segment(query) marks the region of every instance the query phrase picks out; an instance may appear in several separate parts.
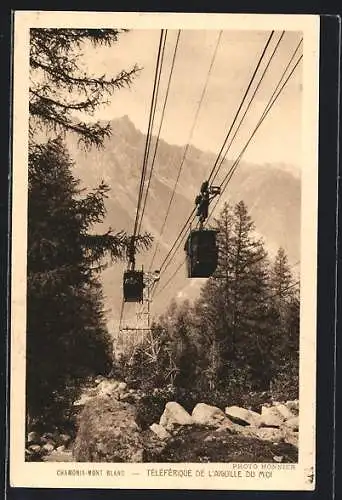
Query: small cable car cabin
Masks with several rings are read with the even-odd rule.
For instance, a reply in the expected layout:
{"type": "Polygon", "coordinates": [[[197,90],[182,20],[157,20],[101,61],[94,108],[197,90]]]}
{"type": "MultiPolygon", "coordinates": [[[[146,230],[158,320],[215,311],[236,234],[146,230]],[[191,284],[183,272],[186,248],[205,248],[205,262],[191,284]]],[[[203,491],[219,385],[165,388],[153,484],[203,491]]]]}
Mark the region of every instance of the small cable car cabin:
{"type": "Polygon", "coordinates": [[[123,281],[123,293],[125,302],[143,302],[143,291],[144,287],[143,278],[143,271],[128,270],[124,272],[123,281]]]}
{"type": "Polygon", "coordinates": [[[216,269],[218,262],[218,248],[216,242],[217,231],[209,229],[196,229],[191,231],[188,237],[184,248],[186,252],[188,278],[206,278],[211,276],[216,269]]]}

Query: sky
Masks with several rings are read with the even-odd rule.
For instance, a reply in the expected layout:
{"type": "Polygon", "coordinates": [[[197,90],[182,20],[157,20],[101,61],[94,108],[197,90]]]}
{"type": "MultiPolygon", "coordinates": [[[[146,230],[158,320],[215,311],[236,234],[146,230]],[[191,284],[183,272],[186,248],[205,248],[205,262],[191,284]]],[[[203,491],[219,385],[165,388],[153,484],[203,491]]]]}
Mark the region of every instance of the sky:
{"type": "MultiPolygon", "coordinates": [[[[203,150],[218,153],[270,33],[263,31],[223,31],[212,70],[209,77],[207,89],[190,142],[203,150]]],[[[118,74],[122,69],[129,69],[135,64],[142,68],[130,88],[116,91],[107,106],[101,106],[93,118],[110,120],[127,114],[140,131],[146,132],[152,92],[155,67],[160,34],[160,30],[134,30],[123,34],[114,46],[97,49],[86,47],[84,51],[84,66],[92,74],[111,76],[118,74]]],[[[194,121],[196,110],[205,83],[220,31],[182,30],[179,41],[161,135],[169,143],[181,145],[187,144],[194,121]]],[[[300,64],[244,154],[246,160],[256,163],[281,162],[289,164],[299,170],[301,166],[301,116],[302,94],[302,65],[300,64]]],[[[287,31],[283,37],[244,122],[227,156],[235,158],[245,143],[266,105],[301,37],[301,33],[287,31]]],[[[156,118],[158,125],[178,30],[168,30],[168,34],[156,118]]],[[[273,50],[280,34],[276,31],[267,53],[267,61],[273,50]]],[[[260,75],[266,62],[260,68],[260,75]]],[[[302,46],[297,54],[301,53],[302,46]]]]}

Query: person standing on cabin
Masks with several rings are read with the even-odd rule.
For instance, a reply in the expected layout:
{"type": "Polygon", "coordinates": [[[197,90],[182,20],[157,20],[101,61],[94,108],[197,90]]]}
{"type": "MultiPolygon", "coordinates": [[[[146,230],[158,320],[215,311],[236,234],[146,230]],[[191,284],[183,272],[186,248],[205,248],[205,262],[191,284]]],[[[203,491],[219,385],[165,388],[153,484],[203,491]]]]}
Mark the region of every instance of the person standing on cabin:
{"type": "Polygon", "coordinates": [[[195,203],[197,206],[197,215],[199,218],[200,223],[202,223],[206,220],[208,216],[209,202],[209,183],[208,181],[204,181],[201,187],[200,194],[196,196],[195,203]]]}

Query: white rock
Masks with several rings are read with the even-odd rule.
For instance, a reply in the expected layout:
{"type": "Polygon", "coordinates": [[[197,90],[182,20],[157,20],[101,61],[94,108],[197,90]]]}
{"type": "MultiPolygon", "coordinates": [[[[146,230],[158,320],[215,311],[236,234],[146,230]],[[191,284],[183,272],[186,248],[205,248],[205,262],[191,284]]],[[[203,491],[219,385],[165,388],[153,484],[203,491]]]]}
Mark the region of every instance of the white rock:
{"type": "Polygon", "coordinates": [[[225,407],[225,414],[234,422],[239,424],[250,425],[254,427],[259,427],[261,424],[261,415],[256,412],[236,406],[225,407]]]}
{"type": "Polygon", "coordinates": [[[60,434],[59,437],[60,442],[61,442],[65,445],[69,443],[71,440],[71,436],[70,436],[66,434],[60,434]]]}
{"type": "Polygon", "coordinates": [[[100,375],[96,377],[94,381],[95,384],[98,384],[104,380],[105,380],[105,377],[101,375],[100,375]]]}
{"type": "Polygon", "coordinates": [[[224,412],[220,408],[203,403],[198,403],[194,408],[192,412],[192,418],[194,423],[199,424],[211,426],[217,426],[226,418],[224,412]]]}
{"type": "Polygon", "coordinates": [[[28,449],[29,449],[30,452],[37,453],[41,450],[41,447],[37,444],[33,444],[31,445],[30,445],[28,449]]]}
{"type": "Polygon", "coordinates": [[[298,432],[290,431],[286,431],[284,437],[284,442],[292,445],[298,448],[298,432]]]}
{"type": "Polygon", "coordinates": [[[127,387],[127,384],[124,382],[120,382],[117,386],[117,390],[121,392],[125,391],[127,387]]]}
{"type": "Polygon", "coordinates": [[[57,453],[58,452],[63,452],[65,451],[65,447],[66,446],[62,445],[56,448],[57,453]]]}
{"type": "Polygon", "coordinates": [[[150,427],[151,430],[162,440],[163,440],[167,439],[171,437],[171,435],[162,425],[155,423],[153,423],[150,427]]]}
{"type": "Polygon", "coordinates": [[[258,438],[257,433],[259,429],[255,427],[247,425],[241,425],[236,423],[232,423],[233,427],[231,431],[234,434],[239,434],[245,437],[247,437],[258,438]]]}
{"type": "Polygon", "coordinates": [[[299,400],[295,400],[291,401],[287,401],[285,404],[285,405],[293,414],[297,416],[299,412],[299,400]]]}
{"type": "Polygon", "coordinates": [[[275,404],[274,406],[283,418],[286,420],[293,418],[295,416],[286,405],[278,403],[279,404],[275,404]]]}
{"type": "Polygon", "coordinates": [[[134,395],[128,392],[126,393],[121,393],[120,391],[119,396],[119,400],[123,402],[128,402],[128,403],[136,401],[134,395]]]}
{"type": "Polygon", "coordinates": [[[204,440],[204,442],[212,442],[216,440],[216,436],[212,435],[208,435],[204,440]]]}
{"type": "Polygon", "coordinates": [[[29,432],[27,438],[27,443],[30,444],[39,444],[40,442],[40,437],[38,433],[33,431],[31,432],[29,432]]]}
{"type": "Polygon", "coordinates": [[[226,418],[216,427],[215,432],[226,432],[232,434],[236,434],[241,433],[239,428],[246,429],[251,429],[250,426],[241,426],[237,424],[234,424],[228,417],[224,417],[226,418]]]}
{"type": "Polygon", "coordinates": [[[298,431],[299,429],[299,417],[292,417],[291,419],[287,420],[284,424],[285,427],[290,430],[294,431],[298,431]]]}
{"type": "Polygon", "coordinates": [[[98,386],[98,394],[101,396],[112,396],[115,390],[115,386],[112,381],[107,380],[103,380],[98,386]]]}
{"type": "Polygon", "coordinates": [[[168,402],[165,407],[164,411],[160,419],[159,424],[170,431],[175,425],[193,425],[193,420],[191,416],[179,403],[175,402],[168,402]]]}
{"type": "Polygon", "coordinates": [[[78,400],[73,403],[73,406],[83,406],[87,403],[93,399],[93,396],[88,395],[84,394],[78,399],[78,400]]]}
{"type": "Polygon", "coordinates": [[[272,428],[264,427],[265,428],[260,428],[256,430],[256,437],[257,437],[262,440],[274,442],[272,443],[278,443],[283,440],[283,436],[284,437],[283,433],[280,429],[276,428],[272,428]]]}
{"type": "Polygon", "coordinates": [[[269,407],[264,406],[262,407],[261,420],[261,426],[270,427],[280,427],[284,421],[284,417],[280,414],[275,406],[269,407]]]}
{"type": "Polygon", "coordinates": [[[42,448],[45,452],[49,452],[48,453],[53,451],[55,447],[54,446],[52,443],[47,443],[43,445],[42,448]]]}

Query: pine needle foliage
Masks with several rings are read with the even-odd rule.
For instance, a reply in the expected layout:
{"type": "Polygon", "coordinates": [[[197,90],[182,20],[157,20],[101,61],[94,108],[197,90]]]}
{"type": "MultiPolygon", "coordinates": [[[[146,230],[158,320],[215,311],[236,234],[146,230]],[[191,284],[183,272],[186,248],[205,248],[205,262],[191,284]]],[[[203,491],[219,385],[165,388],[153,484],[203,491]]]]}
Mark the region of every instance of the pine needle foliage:
{"type": "Polygon", "coordinates": [[[87,71],[82,69],[82,50],[91,44],[95,47],[112,46],[117,42],[120,35],[127,31],[116,29],[53,29],[31,28],[30,33],[30,87],[29,91],[30,133],[32,138],[36,130],[46,129],[51,132],[64,134],[68,132],[76,134],[80,142],[86,149],[92,146],[101,147],[105,139],[109,137],[111,132],[110,125],[99,121],[92,123],[87,122],[79,118],[82,114],[92,116],[99,106],[108,103],[108,99],[114,92],[130,86],[141,69],[135,64],[127,70],[123,70],[114,76],[109,78],[104,75],[89,75],[87,71]]]}

